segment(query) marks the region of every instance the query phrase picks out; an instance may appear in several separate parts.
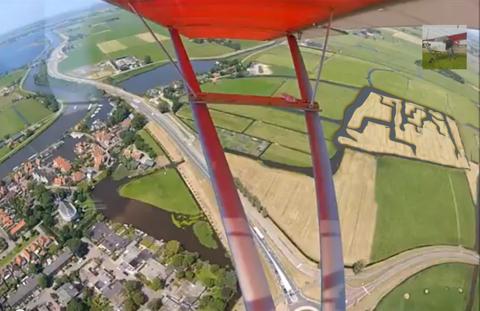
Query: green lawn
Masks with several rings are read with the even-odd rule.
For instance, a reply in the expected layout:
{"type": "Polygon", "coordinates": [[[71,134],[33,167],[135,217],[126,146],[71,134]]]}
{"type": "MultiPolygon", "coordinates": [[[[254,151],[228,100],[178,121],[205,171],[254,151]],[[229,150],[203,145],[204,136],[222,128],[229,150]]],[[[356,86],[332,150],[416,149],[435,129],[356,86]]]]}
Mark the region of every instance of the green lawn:
{"type": "Polygon", "coordinates": [[[218,249],[218,245],[215,239],[215,235],[209,223],[205,221],[197,221],[193,226],[193,231],[195,235],[198,239],[201,244],[208,248],[214,249],[218,249]]]}
{"type": "Polygon", "coordinates": [[[388,294],[382,299],[375,310],[382,311],[423,311],[427,310],[444,311],[465,311],[468,300],[473,270],[473,266],[462,264],[443,264],[429,268],[411,277],[388,294]],[[405,299],[405,294],[409,294],[409,299],[405,299]],[[425,293],[426,289],[429,292],[425,293]]]}
{"type": "Polygon", "coordinates": [[[141,137],[142,137],[145,142],[152,148],[157,155],[164,155],[164,152],[160,145],[157,142],[150,134],[147,130],[143,129],[142,129],[137,132],[137,134],[141,137]]]}
{"type": "Polygon", "coordinates": [[[152,174],[135,179],[120,187],[119,192],[121,196],[141,201],[152,205],[170,212],[187,215],[197,215],[200,211],[193,197],[188,190],[181,177],[175,169],[170,168],[166,170],[160,170],[152,174]]]}
{"type": "Polygon", "coordinates": [[[385,156],[379,158],[377,164],[376,189],[376,199],[378,207],[374,241],[372,249],[371,261],[375,262],[409,249],[421,246],[438,244],[461,245],[470,248],[474,247],[475,231],[475,216],[473,203],[466,177],[463,171],[406,159],[385,156]]]}

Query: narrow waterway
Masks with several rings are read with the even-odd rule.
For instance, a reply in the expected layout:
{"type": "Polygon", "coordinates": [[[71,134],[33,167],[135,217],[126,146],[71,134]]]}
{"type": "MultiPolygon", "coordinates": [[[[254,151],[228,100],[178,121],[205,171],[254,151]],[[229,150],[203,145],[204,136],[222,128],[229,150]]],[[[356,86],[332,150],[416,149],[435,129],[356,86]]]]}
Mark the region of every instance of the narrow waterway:
{"type": "MultiPolygon", "coordinates": [[[[163,85],[167,85],[176,80],[181,80],[180,76],[175,68],[172,64],[168,63],[150,71],[134,76],[120,83],[118,86],[129,92],[139,95],[144,95],[147,90],[163,85]]],[[[198,74],[207,72],[214,67],[216,60],[198,60],[196,61],[192,61],[192,65],[196,73],[198,74]]]]}
{"type": "Polygon", "coordinates": [[[191,227],[181,229],[174,225],[171,219],[171,213],[165,211],[152,205],[135,200],[122,197],[118,194],[118,190],[122,182],[113,181],[111,178],[106,178],[96,185],[93,193],[93,197],[96,203],[97,208],[109,219],[116,222],[132,225],[159,240],[176,240],[180,242],[186,250],[199,253],[201,258],[222,266],[231,265],[230,259],[225,256],[225,251],[221,243],[215,235],[215,238],[219,247],[216,249],[211,249],[203,246],[195,236],[191,227]]]}

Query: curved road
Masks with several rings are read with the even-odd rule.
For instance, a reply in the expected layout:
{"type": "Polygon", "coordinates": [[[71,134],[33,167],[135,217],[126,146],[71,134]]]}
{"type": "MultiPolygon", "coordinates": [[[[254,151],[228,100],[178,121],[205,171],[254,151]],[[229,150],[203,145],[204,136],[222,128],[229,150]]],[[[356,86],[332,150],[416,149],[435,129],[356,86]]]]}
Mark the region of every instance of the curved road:
{"type": "MultiPolygon", "coordinates": [[[[347,292],[347,308],[358,307],[364,309],[373,308],[383,296],[407,278],[420,271],[434,265],[450,262],[457,262],[478,265],[480,258],[476,252],[459,247],[451,246],[429,246],[407,251],[384,261],[368,267],[358,275],[354,275],[350,269],[346,270],[347,292]]],[[[65,56],[62,51],[64,43],[54,50],[48,62],[48,71],[50,75],[56,78],[78,83],[93,85],[115,96],[121,97],[131,104],[135,109],[144,114],[162,127],[176,142],[181,151],[208,177],[208,172],[202,153],[191,145],[195,137],[181,126],[172,116],[160,114],[158,110],[148,105],[143,98],[114,86],[100,82],[86,79],[73,77],[58,72],[58,64],[65,56]]],[[[262,217],[258,217],[253,208],[247,208],[247,213],[250,219],[262,228],[285,258],[300,272],[312,279],[319,279],[319,271],[316,264],[305,258],[271,221],[262,217]]],[[[245,205],[246,200],[241,198],[245,205]]]]}

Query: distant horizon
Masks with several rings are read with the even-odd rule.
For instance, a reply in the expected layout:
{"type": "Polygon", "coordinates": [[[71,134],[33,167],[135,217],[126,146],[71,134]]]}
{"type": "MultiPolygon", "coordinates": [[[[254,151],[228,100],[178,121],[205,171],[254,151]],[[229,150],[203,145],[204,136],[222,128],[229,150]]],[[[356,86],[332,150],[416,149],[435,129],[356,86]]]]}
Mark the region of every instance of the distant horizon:
{"type": "Polygon", "coordinates": [[[2,26],[0,29],[0,37],[16,31],[27,26],[50,19],[62,14],[83,10],[102,4],[108,4],[101,0],[73,0],[69,1],[59,0],[24,0],[20,1],[12,0],[7,0],[6,2],[0,1],[0,18],[2,21],[2,26]]]}

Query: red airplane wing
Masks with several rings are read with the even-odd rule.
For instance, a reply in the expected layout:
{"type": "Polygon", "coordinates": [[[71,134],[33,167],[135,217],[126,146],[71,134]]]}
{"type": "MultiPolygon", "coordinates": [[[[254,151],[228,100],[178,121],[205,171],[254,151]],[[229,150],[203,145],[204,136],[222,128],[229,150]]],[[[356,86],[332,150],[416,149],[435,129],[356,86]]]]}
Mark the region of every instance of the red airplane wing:
{"type": "Polygon", "coordinates": [[[111,3],[131,11],[130,3],[144,17],[164,26],[176,28],[181,34],[191,38],[228,38],[237,39],[268,40],[284,36],[288,33],[299,31],[327,21],[332,10],[334,15],[334,27],[358,28],[374,26],[392,26],[432,24],[467,24],[478,28],[478,11],[479,5],[477,0],[412,0],[408,1],[388,0],[105,0],[111,3]]]}

